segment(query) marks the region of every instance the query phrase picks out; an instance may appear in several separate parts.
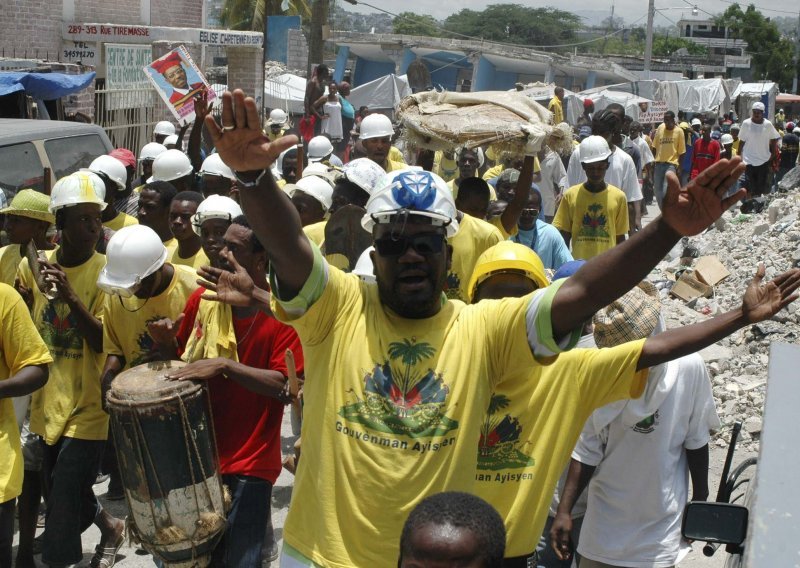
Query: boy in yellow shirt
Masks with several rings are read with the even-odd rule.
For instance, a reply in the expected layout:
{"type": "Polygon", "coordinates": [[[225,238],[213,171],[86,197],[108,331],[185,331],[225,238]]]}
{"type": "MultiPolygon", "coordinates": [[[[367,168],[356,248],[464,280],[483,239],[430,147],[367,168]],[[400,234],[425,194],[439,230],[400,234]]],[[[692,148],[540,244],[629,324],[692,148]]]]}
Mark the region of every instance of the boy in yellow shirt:
{"type": "Polygon", "coordinates": [[[203,197],[200,193],[192,191],[185,191],[177,194],[170,204],[169,215],[170,229],[177,242],[177,246],[168,260],[174,264],[187,266],[195,270],[202,266],[209,264],[209,260],[202,248],[202,241],[200,235],[193,229],[191,220],[197,211],[199,204],[203,201],[203,197]]]}
{"type": "Polygon", "coordinates": [[[49,250],[55,247],[48,239],[47,234],[48,230],[55,220],[54,215],[48,211],[50,200],[49,196],[32,189],[23,189],[15,195],[8,207],[0,210],[0,214],[5,215],[5,229],[10,244],[0,249],[0,281],[13,287],[17,274],[18,266],[23,257],[20,245],[26,245],[32,238],[37,250],[49,250]]]}

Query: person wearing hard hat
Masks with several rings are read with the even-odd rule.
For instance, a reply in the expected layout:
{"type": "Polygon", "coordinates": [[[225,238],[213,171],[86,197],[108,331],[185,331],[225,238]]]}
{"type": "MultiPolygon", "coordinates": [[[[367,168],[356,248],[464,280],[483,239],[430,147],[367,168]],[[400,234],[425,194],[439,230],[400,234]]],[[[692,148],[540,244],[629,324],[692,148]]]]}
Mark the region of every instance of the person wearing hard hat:
{"type": "MultiPolygon", "coordinates": [[[[285,405],[294,399],[288,390],[286,351],[291,349],[300,377],[304,373],[302,348],[295,330],[254,306],[227,305],[224,298],[208,299],[209,291],[201,287],[190,296],[179,320],[165,319],[150,324],[149,329],[165,360],[184,359],[188,364],[169,373],[167,379],[201,381],[207,384],[214,423],[214,432],[223,482],[231,491],[231,504],[223,540],[214,550],[211,566],[262,566],[262,550],[274,546],[274,536],[269,528],[271,515],[270,506],[272,487],[281,471],[281,422],[285,405]]],[[[259,288],[267,288],[267,261],[264,249],[250,228],[245,217],[241,215],[232,220],[224,236],[225,246],[221,254],[223,265],[201,272],[212,284],[224,275],[244,274],[259,288]]]]}
{"type": "Polygon", "coordinates": [[[92,488],[108,434],[108,416],[103,410],[99,384],[104,357],[102,344],[103,324],[101,313],[103,294],[97,289],[96,278],[105,264],[105,257],[94,250],[102,232],[101,214],[106,207],[104,185],[98,176],[89,172],[79,171],[58,181],[52,189],[49,209],[62,236],[60,248],[45,253],[47,259],[40,262],[47,287],[42,292],[27,262],[21,262],[19,270],[20,293],[29,299],[34,323],[53,357],[49,381],[32,399],[30,429],[44,440],[43,479],[48,491],[48,512],[43,539],[42,562],[53,567],[77,564],[82,558],[81,533],[93,523],[100,529],[101,539],[91,564],[113,566],[117,552],[124,539],[124,522],[111,516],[99,503],[92,488]]]}
{"type": "Polygon", "coordinates": [[[233,219],[243,214],[241,208],[235,201],[230,198],[219,195],[211,195],[202,201],[197,208],[196,212],[191,221],[193,229],[201,238],[203,250],[211,266],[218,268],[224,266],[220,258],[220,253],[224,247],[224,236],[233,219]]]}
{"type": "Polygon", "coordinates": [[[119,194],[124,192],[126,188],[127,173],[124,164],[119,160],[108,155],[97,157],[86,170],[99,176],[105,185],[105,196],[106,202],[109,206],[104,209],[102,215],[103,225],[113,231],[117,231],[123,227],[139,223],[136,218],[118,210],[113,206],[119,194]]]}
{"type": "Polygon", "coordinates": [[[269,113],[269,118],[266,124],[267,128],[266,134],[270,141],[273,141],[285,134],[288,126],[289,118],[285,111],[281,109],[274,109],[269,113]]]}
{"type": "Polygon", "coordinates": [[[125,167],[127,173],[125,190],[117,193],[117,198],[113,204],[116,210],[131,216],[135,217],[138,210],[138,196],[134,191],[134,179],[136,175],[137,165],[136,156],[129,150],[125,148],[118,148],[109,153],[110,156],[119,160],[125,167]]]}
{"type": "Polygon", "coordinates": [[[107,261],[96,279],[96,287],[103,292],[103,325],[102,343],[103,351],[107,356],[103,367],[101,388],[105,397],[115,376],[127,368],[134,367],[158,357],[157,346],[148,332],[148,323],[164,318],[177,319],[191,294],[197,289],[196,272],[187,266],[175,265],[167,261],[168,251],[155,231],[144,225],[136,225],[122,228],[109,241],[107,249],[107,261]]]}
{"type": "Polygon", "coordinates": [[[297,211],[304,227],[322,221],[325,217],[332,204],[332,198],[333,188],[328,180],[322,177],[314,175],[309,175],[298,180],[291,196],[291,200],[297,211]]]}
{"type": "Polygon", "coordinates": [[[178,150],[172,149],[158,155],[153,162],[152,171],[152,176],[146,180],[149,183],[155,181],[166,181],[173,185],[177,191],[184,191],[193,190],[195,185],[194,170],[190,160],[184,153],[178,150]]]}
{"type": "Polygon", "coordinates": [[[384,169],[384,171],[389,172],[407,167],[400,162],[394,161],[389,158],[391,146],[391,141],[394,134],[394,130],[390,119],[384,115],[379,113],[375,113],[367,116],[361,121],[359,133],[359,139],[366,153],[366,157],[372,160],[384,169]]]}
{"type": "Polygon", "coordinates": [[[175,135],[176,133],[175,126],[171,122],[167,121],[160,121],[155,125],[153,133],[153,142],[163,145],[165,140],[168,136],[175,135]]]}
{"type": "Polygon", "coordinates": [[[229,197],[235,194],[235,176],[233,172],[222,160],[217,153],[209,155],[203,162],[199,172],[202,182],[203,196],[207,197],[211,195],[220,195],[229,197]]]}
{"type": "Polygon", "coordinates": [[[150,142],[142,147],[139,154],[138,160],[141,170],[141,176],[136,179],[132,184],[134,188],[135,193],[138,193],[147,181],[152,175],[152,168],[155,158],[159,155],[167,151],[167,148],[162,144],[154,142],[150,142]]]}
{"type": "Polygon", "coordinates": [[[608,168],[611,151],[605,138],[593,135],[582,141],[579,147],[580,160],[587,178],[586,182],[571,187],[565,192],[552,224],[561,232],[568,247],[572,243],[572,254],[574,258],[587,260],[594,257],[624,241],[629,229],[628,210],[625,192],[605,182],[605,175],[608,168]]]}
{"type": "Polygon", "coordinates": [[[50,197],[32,189],[23,189],[16,194],[8,206],[0,210],[0,215],[5,215],[5,229],[9,244],[0,249],[0,282],[13,286],[17,273],[19,264],[24,256],[23,247],[33,239],[36,250],[52,250],[55,246],[48,237],[48,232],[55,220],[55,216],[49,212],[50,197]]]}
{"type": "MultiPolygon", "coordinates": [[[[381,565],[398,556],[397,540],[385,536],[400,534],[403,518],[387,510],[408,510],[428,495],[447,490],[470,491],[474,487],[481,425],[493,388],[528,366],[532,369],[545,358],[573,347],[581,333],[583,322],[641,280],[683,236],[700,233],[743,195],[741,191],[728,199],[719,197],[742,168],[739,160],[717,163],[694,181],[679,205],[674,178],[663,214],[623,244],[586,263],[576,275],[527,296],[467,306],[462,302],[442,300],[452,251],[445,241],[460,230],[454,201],[443,180],[429,171],[406,169],[389,173],[370,197],[361,225],[373,235],[374,286],[327,263],[316,246],[305,237],[298,212],[271,176],[270,167],[280,152],[296,142],[294,136],[247,146],[261,132],[254,101],[239,90],[223,95],[222,124],[205,121],[218,152],[238,175],[242,207],[269,260],[273,313],[298,331],[306,359],[315,362],[306,371],[303,456],[298,465],[293,503],[284,527],[283,564],[357,566],[381,565]],[[337,484],[336,479],[360,479],[363,483],[337,484]]],[[[243,293],[248,303],[265,307],[263,291],[238,279],[221,279],[216,285],[219,294],[243,293]]],[[[627,393],[635,397],[643,387],[643,381],[631,380],[627,393]]],[[[768,294],[784,295],[778,286],[771,286],[768,294]]],[[[748,322],[741,314],[729,321],[748,322]]]]}
{"type": "Polygon", "coordinates": [[[174,134],[166,137],[163,143],[165,147],[169,150],[181,150],[181,148],[178,148],[179,140],[179,136],[176,134],[174,134]]]}
{"type": "Polygon", "coordinates": [[[177,245],[168,260],[173,264],[187,266],[196,270],[201,267],[209,264],[209,260],[202,248],[202,238],[194,231],[192,220],[200,204],[203,200],[203,196],[199,193],[191,191],[178,192],[169,205],[169,217],[170,229],[176,241],[177,245]]]}
{"type": "Polygon", "coordinates": [[[339,157],[334,154],[334,147],[329,138],[325,136],[321,135],[313,138],[309,141],[307,154],[309,164],[320,162],[328,166],[341,167],[344,166],[339,157]]]}
{"type": "Polygon", "coordinates": [[[657,129],[653,139],[653,146],[655,162],[653,188],[659,208],[662,207],[667,188],[667,172],[671,171],[677,174],[681,158],[687,150],[683,131],[676,125],[674,111],[665,111],[663,122],[657,129]]]}
{"type": "Polygon", "coordinates": [[[721,155],[721,159],[731,159],[733,156],[733,136],[729,133],[722,135],[720,142],[721,148],[722,146],[720,157],[721,155]]]}
{"type": "Polygon", "coordinates": [[[174,253],[178,245],[178,241],[172,235],[169,216],[171,202],[178,192],[171,183],[164,181],[154,181],[146,184],[140,193],[138,219],[140,224],[148,227],[158,234],[163,243],[167,248],[170,255],[174,253]]]}

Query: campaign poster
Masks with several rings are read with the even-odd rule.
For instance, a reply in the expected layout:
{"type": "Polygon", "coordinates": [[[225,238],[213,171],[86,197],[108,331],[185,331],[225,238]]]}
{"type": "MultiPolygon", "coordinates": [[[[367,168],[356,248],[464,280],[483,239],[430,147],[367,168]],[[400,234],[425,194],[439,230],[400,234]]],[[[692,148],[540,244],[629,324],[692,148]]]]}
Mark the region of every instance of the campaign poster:
{"type": "Polygon", "coordinates": [[[194,96],[207,89],[209,102],[216,98],[216,94],[192,59],[185,47],[180,46],[144,67],[144,71],[161,97],[169,107],[178,121],[182,124],[194,121],[194,96]]]}

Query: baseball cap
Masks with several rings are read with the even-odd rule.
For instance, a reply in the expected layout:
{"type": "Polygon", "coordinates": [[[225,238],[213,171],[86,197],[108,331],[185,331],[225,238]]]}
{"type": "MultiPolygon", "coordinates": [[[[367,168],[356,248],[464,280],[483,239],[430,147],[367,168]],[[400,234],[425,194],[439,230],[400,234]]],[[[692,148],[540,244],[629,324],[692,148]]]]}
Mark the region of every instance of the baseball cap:
{"type": "Polygon", "coordinates": [[[110,152],[108,155],[117,159],[121,162],[127,167],[136,168],[136,158],[132,151],[128,149],[124,148],[117,148],[110,152]]]}
{"type": "Polygon", "coordinates": [[[764,103],[760,102],[756,102],[752,104],[751,110],[765,111],[765,107],[764,103]]]}

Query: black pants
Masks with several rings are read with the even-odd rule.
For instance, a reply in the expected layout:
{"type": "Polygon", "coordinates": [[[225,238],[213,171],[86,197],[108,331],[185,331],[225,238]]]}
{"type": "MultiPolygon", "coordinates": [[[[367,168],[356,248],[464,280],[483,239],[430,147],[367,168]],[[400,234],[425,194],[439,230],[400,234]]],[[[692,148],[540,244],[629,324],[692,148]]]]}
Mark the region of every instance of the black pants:
{"type": "Polygon", "coordinates": [[[757,166],[747,165],[745,172],[745,182],[744,187],[749,191],[752,196],[759,196],[769,193],[769,186],[768,182],[770,162],[769,161],[757,166]]]}
{"type": "Polygon", "coordinates": [[[536,552],[527,555],[503,559],[503,568],[537,568],[538,562],[538,556],[536,552]]]}
{"type": "Polygon", "coordinates": [[[0,504],[0,568],[12,568],[12,548],[14,529],[15,498],[0,504]]]}

